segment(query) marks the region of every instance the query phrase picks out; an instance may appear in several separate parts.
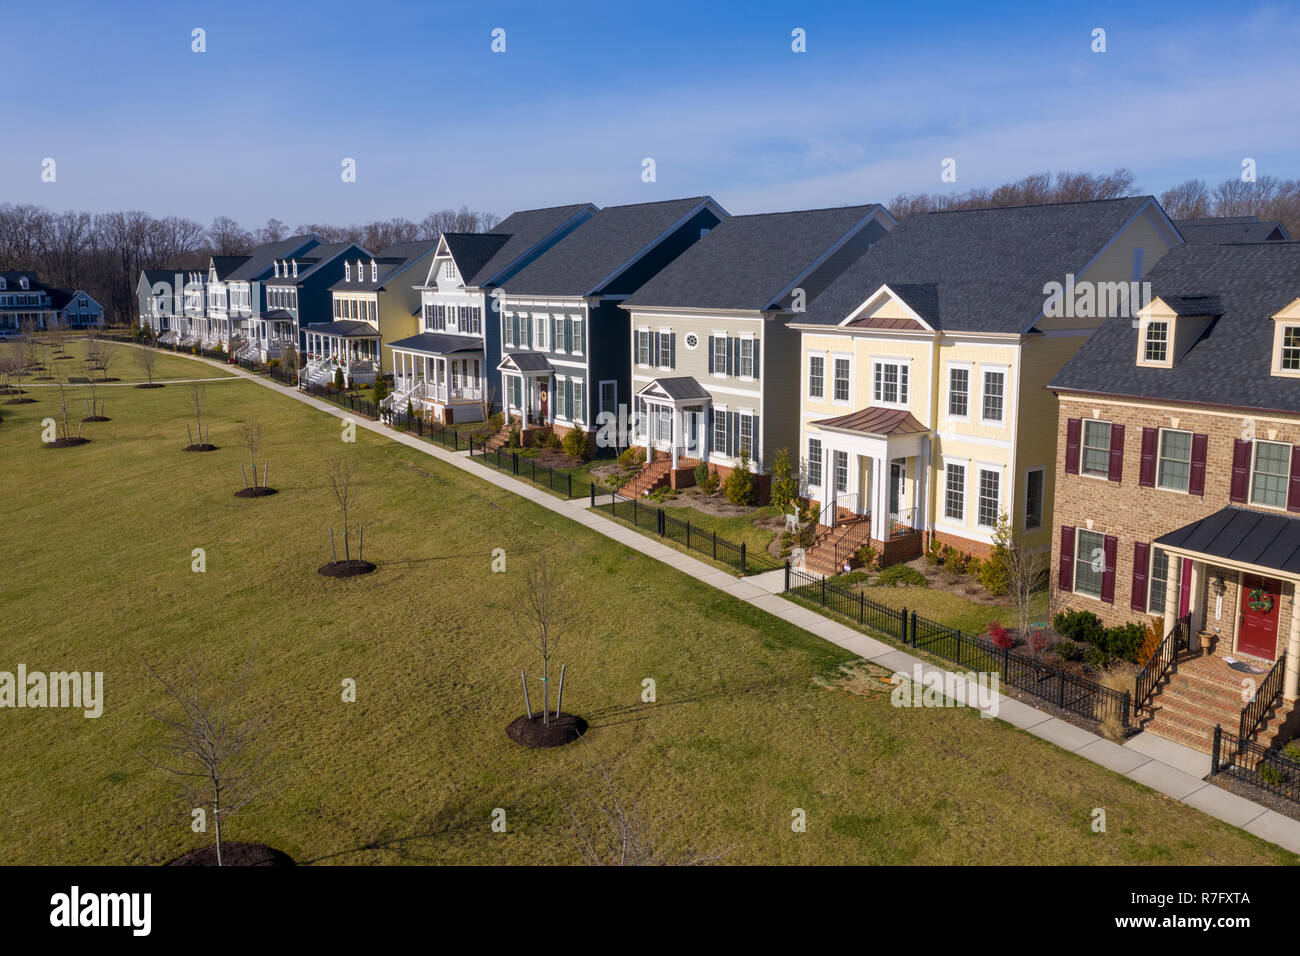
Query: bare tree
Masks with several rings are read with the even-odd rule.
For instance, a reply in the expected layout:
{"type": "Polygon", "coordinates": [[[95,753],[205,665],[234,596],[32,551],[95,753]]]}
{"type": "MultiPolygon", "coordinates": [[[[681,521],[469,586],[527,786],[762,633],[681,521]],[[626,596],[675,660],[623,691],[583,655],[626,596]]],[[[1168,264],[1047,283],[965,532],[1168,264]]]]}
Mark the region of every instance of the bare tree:
{"type": "Polygon", "coordinates": [[[223,828],[226,818],[244,808],[257,793],[261,757],[251,745],[262,725],[244,716],[244,702],[252,664],[251,654],[229,685],[211,688],[205,678],[201,661],[190,666],[184,684],[169,680],[149,665],[150,672],[160,682],[172,704],[171,712],[154,716],[166,729],[159,760],[144,756],[149,763],[181,779],[188,804],[211,815],[218,866],[223,864],[223,828]]]}
{"type": "Polygon", "coordinates": [[[117,348],[115,344],[106,340],[100,340],[99,344],[98,361],[99,366],[104,381],[108,381],[108,372],[111,364],[116,357],[117,353],[117,348]]]}
{"type": "Polygon", "coordinates": [[[277,218],[271,217],[261,229],[257,230],[256,238],[259,243],[269,243],[280,242],[288,237],[288,230],[286,224],[277,218]]]}
{"type": "MultiPolygon", "coordinates": [[[[527,641],[540,656],[542,663],[543,703],[543,724],[549,726],[551,719],[549,704],[549,669],[562,635],[570,621],[561,593],[560,581],[548,559],[543,554],[527,573],[516,611],[516,623],[527,641]]],[[[560,703],[557,698],[557,718],[560,703]]]]}
{"type": "Polygon", "coordinates": [[[81,438],[81,423],[78,423],[78,428],[76,434],[72,434],[70,427],[68,400],[64,381],[60,377],[57,383],[59,391],[59,402],[61,414],[62,425],[61,429],[56,429],[56,438],[63,441],[81,438]]]}
{"type": "Polygon", "coordinates": [[[157,335],[153,329],[146,329],[147,342],[144,346],[135,349],[134,356],[137,365],[146,376],[148,385],[153,386],[153,378],[158,358],[158,353],[155,347],[157,335]]]}
{"type": "MultiPolygon", "coordinates": [[[[255,490],[259,487],[256,460],[262,444],[262,427],[260,422],[255,419],[240,425],[239,432],[242,440],[250,455],[253,484],[252,486],[255,490]]],[[[248,488],[248,479],[246,474],[244,478],[245,487],[248,488]]],[[[261,485],[265,488],[265,474],[261,485]]],[[[241,473],[243,467],[241,462],[241,473]]]]}
{"type": "MultiPolygon", "coordinates": [[[[190,403],[195,413],[198,439],[196,444],[195,437],[191,432],[190,437],[190,447],[209,445],[208,436],[204,434],[203,417],[203,411],[205,404],[205,389],[201,382],[193,382],[190,386],[190,403]]],[[[189,428],[187,423],[187,433],[189,428]]]]}
{"type": "Polygon", "coordinates": [[[5,394],[11,393],[15,387],[11,381],[18,372],[21,361],[21,346],[17,343],[3,343],[0,347],[0,385],[5,394]]]}
{"type": "MultiPolygon", "coordinates": [[[[351,510],[355,504],[359,493],[359,483],[354,460],[346,455],[339,455],[330,461],[328,476],[329,486],[342,514],[343,535],[345,548],[345,562],[350,563],[350,555],[349,522],[351,510]]],[[[363,543],[363,536],[357,560],[363,560],[361,550],[363,543]]],[[[337,564],[337,555],[335,551],[331,556],[337,564]]],[[[333,551],[333,532],[331,528],[331,546],[333,551]]]]}
{"type": "Polygon", "coordinates": [[[999,518],[993,537],[994,551],[1003,563],[1007,592],[1013,600],[1016,610],[1019,633],[1022,639],[1028,639],[1035,596],[1047,586],[1049,554],[1043,550],[1028,549],[1014,532],[1008,515],[1004,512],[999,518]]]}

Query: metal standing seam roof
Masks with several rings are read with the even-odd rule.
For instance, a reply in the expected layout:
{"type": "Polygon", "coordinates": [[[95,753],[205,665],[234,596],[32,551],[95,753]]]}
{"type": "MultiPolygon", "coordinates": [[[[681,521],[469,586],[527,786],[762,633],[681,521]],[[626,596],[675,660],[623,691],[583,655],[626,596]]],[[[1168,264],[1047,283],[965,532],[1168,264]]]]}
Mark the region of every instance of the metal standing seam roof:
{"type": "Polygon", "coordinates": [[[511,352],[504,355],[502,361],[498,366],[498,370],[527,372],[542,371],[550,371],[554,368],[545,355],[539,353],[525,352],[511,352]]]}
{"type": "Polygon", "coordinates": [[[426,352],[433,354],[449,354],[468,351],[484,351],[483,339],[472,338],[445,333],[424,332],[389,343],[389,348],[410,351],[426,352]]]}
{"type": "Polygon", "coordinates": [[[860,432],[865,434],[884,436],[928,433],[930,431],[907,410],[876,407],[869,407],[844,415],[815,421],[811,423],[822,427],[860,432]]]}
{"type": "Polygon", "coordinates": [[[687,400],[711,400],[713,395],[692,376],[679,376],[678,377],[656,378],[638,391],[637,396],[642,395],[648,390],[656,386],[670,398],[678,401],[687,400]]]}
{"type": "Polygon", "coordinates": [[[1300,517],[1256,511],[1230,506],[1156,539],[1155,544],[1294,575],[1300,575],[1300,517]]]}
{"type": "Polygon", "coordinates": [[[375,327],[366,322],[350,320],[337,320],[332,322],[309,324],[303,327],[304,331],[340,337],[379,337],[380,333],[375,327]]]}

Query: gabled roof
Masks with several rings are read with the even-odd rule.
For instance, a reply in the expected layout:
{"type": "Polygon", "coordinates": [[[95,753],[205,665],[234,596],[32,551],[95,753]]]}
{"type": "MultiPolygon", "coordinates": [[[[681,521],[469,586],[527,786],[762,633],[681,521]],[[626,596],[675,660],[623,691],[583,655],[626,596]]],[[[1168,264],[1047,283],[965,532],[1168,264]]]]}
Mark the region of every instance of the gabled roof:
{"type": "Polygon", "coordinates": [[[1174,220],[1174,224],[1188,243],[1209,243],[1271,241],[1291,239],[1285,228],[1279,221],[1261,221],[1254,215],[1250,216],[1188,219],[1174,220]]]}
{"type": "MultiPolygon", "coordinates": [[[[1172,368],[1139,367],[1136,363],[1138,331],[1129,317],[1108,319],[1051,380],[1051,389],[1244,408],[1300,412],[1300,380],[1272,375],[1274,324],[1272,317],[1300,296],[1300,242],[1288,241],[1222,244],[1184,244],[1169,251],[1148,275],[1152,296],[1185,304],[1191,296],[1202,296],[1201,303],[1213,303],[1215,317],[1187,351],[1180,342],[1172,368]]],[[[1188,314],[1203,314],[1204,305],[1190,306],[1188,314]]]]}
{"type": "Polygon", "coordinates": [[[442,237],[464,283],[467,287],[475,284],[474,280],[487,264],[512,239],[509,235],[490,233],[444,233],[442,237]]]}
{"type": "Polygon", "coordinates": [[[512,294],[546,296],[584,296],[596,294],[612,278],[633,263],[654,243],[679,226],[697,211],[710,206],[720,209],[709,196],[676,200],[606,207],[597,212],[534,261],[506,280],[501,286],[512,294]]]}
{"type": "Polygon", "coordinates": [[[1260,568],[1300,575],[1300,517],[1255,511],[1230,506],[1158,538],[1155,543],[1260,568]]]}
{"type": "Polygon", "coordinates": [[[1042,314],[1045,303],[1043,285],[1050,281],[1063,282],[1067,273],[1079,274],[1129,222],[1149,207],[1163,220],[1163,212],[1151,196],[1118,199],[923,213],[909,217],[884,236],[812,301],[797,324],[841,324],[883,286],[910,290],[916,311],[930,315],[932,328],[954,331],[1024,333],[1042,314]]]}
{"type": "Polygon", "coordinates": [[[779,298],[830,250],[866,224],[883,207],[878,204],[730,217],[722,222],[629,297],[623,305],[668,308],[710,308],[728,310],[765,310],[775,307],[779,298]]]}
{"type": "Polygon", "coordinates": [[[263,244],[251,250],[244,262],[224,277],[228,281],[257,281],[273,271],[273,265],[276,260],[296,258],[300,259],[310,250],[321,245],[323,241],[314,234],[307,234],[292,237],[278,242],[263,244]]]}
{"type": "Polygon", "coordinates": [[[363,265],[360,277],[354,274],[351,279],[341,278],[329,287],[333,291],[376,291],[384,288],[413,265],[436,250],[439,240],[419,240],[390,245],[375,256],[360,256],[356,259],[363,265]],[[370,264],[372,260],[377,264],[376,277],[372,280],[370,264]]]}
{"type": "Polygon", "coordinates": [[[637,392],[638,398],[648,393],[653,394],[659,393],[676,401],[709,400],[713,397],[693,376],[679,376],[654,379],[637,392]]]}
{"type": "Polygon", "coordinates": [[[553,370],[553,366],[544,354],[532,352],[511,352],[505,354],[497,368],[502,371],[537,372],[553,370]]]}
{"type": "Polygon", "coordinates": [[[289,287],[298,285],[342,254],[354,248],[369,261],[370,253],[356,243],[350,241],[317,246],[311,250],[308,256],[298,259],[298,277],[287,276],[269,277],[263,280],[264,285],[289,287]]]}
{"type": "Polygon", "coordinates": [[[246,255],[213,255],[211,259],[210,268],[215,271],[218,280],[223,281],[227,279],[251,258],[246,255]]]}
{"type": "Polygon", "coordinates": [[[466,284],[481,287],[500,277],[522,261],[540,245],[559,234],[567,227],[571,228],[575,221],[585,220],[598,211],[598,207],[590,203],[575,204],[517,211],[495,226],[490,234],[509,236],[508,240],[471,276],[461,269],[466,284]]]}
{"type": "Polygon", "coordinates": [[[827,428],[859,432],[864,434],[880,436],[918,434],[930,431],[907,410],[878,407],[868,407],[848,414],[815,421],[812,424],[827,428]]]}

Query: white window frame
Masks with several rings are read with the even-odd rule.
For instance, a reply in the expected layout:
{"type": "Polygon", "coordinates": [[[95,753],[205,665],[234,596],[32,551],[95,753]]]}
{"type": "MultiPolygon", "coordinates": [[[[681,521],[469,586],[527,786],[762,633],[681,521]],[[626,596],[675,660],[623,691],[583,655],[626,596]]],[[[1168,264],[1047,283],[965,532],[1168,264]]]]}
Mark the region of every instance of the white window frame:
{"type": "Polygon", "coordinates": [[[1138,330],[1136,363],[1139,367],[1168,368],[1172,367],[1173,361],[1173,351],[1176,332],[1176,325],[1174,316],[1141,317],[1138,321],[1138,330]],[[1166,340],[1165,359],[1161,361],[1147,359],[1146,354],[1149,326],[1154,323],[1166,326],[1166,340]]]}
{"type": "Polygon", "coordinates": [[[716,455],[727,457],[726,450],[727,420],[728,410],[726,406],[717,405],[713,407],[713,420],[710,437],[710,456],[716,455]],[[721,441],[719,444],[719,426],[721,426],[721,441]]]}
{"type": "Polygon", "coordinates": [[[846,406],[852,406],[854,391],[854,370],[853,355],[849,353],[830,353],[831,385],[830,400],[833,405],[846,406]],[[843,399],[836,398],[836,383],[838,382],[837,365],[839,361],[847,362],[846,385],[847,398],[843,399]]]}
{"type": "Polygon", "coordinates": [[[550,317],[549,313],[534,313],[532,317],[533,329],[532,347],[536,350],[546,351],[548,347],[550,317]],[[540,328],[541,336],[537,335],[540,328]]]}
{"type": "Polygon", "coordinates": [[[673,345],[672,336],[674,331],[670,328],[661,327],[658,331],[660,338],[657,353],[654,357],[655,367],[662,370],[672,370],[673,345]]]}
{"type": "Polygon", "coordinates": [[[871,386],[872,405],[882,407],[905,410],[909,408],[911,379],[910,368],[910,359],[883,356],[871,358],[871,386]],[[879,370],[890,365],[895,368],[897,377],[896,384],[898,398],[894,402],[884,398],[883,373],[879,370]],[[876,393],[876,380],[879,373],[881,377],[882,385],[880,397],[876,393]]]}
{"type": "Polygon", "coordinates": [[[1084,527],[1077,527],[1075,531],[1074,554],[1072,573],[1072,592],[1101,602],[1105,581],[1105,573],[1104,566],[1098,577],[1096,595],[1079,588],[1079,571],[1086,564],[1091,569],[1092,559],[1090,555],[1085,562],[1080,556],[1085,535],[1092,535],[1100,540],[1100,546],[1104,556],[1105,538],[1104,533],[1084,527]]]}
{"type": "Polygon", "coordinates": [[[999,466],[984,464],[976,464],[976,508],[975,523],[977,528],[992,530],[996,528],[999,518],[1003,512],[1002,503],[1003,491],[1002,470],[999,466]],[[981,516],[981,510],[984,499],[983,488],[983,478],[985,474],[993,475],[997,485],[997,492],[992,521],[986,523],[981,516]]]}
{"type": "Polygon", "coordinates": [[[711,374],[716,377],[725,378],[729,377],[727,373],[727,363],[726,359],[728,335],[725,331],[714,330],[709,334],[712,338],[713,358],[713,370],[711,374]]]}
{"type": "Polygon", "coordinates": [[[736,336],[736,365],[737,373],[736,378],[741,381],[755,381],[757,377],[757,370],[755,356],[757,337],[752,333],[741,333],[736,336]],[[743,353],[745,343],[748,343],[750,371],[747,375],[743,369],[744,363],[743,353]]]}
{"type": "Polygon", "coordinates": [[[1261,439],[1256,439],[1252,444],[1251,466],[1247,502],[1254,507],[1276,510],[1285,511],[1289,492],[1290,464],[1293,452],[1293,447],[1291,443],[1261,439]],[[1257,463],[1260,449],[1263,444],[1283,446],[1288,449],[1285,461],[1287,470],[1283,479],[1282,502],[1278,505],[1257,501],[1255,497],[1256,478],[1258,471],[1257,463]]]}
{"type": "Polygon", "coordinates": [[[599,407],[598,412],[607,412],[617,415],[618,411],[618,400],[617,379],[610,380],[599,380],[598,385],[600,390],[598,399],[599,407]],[[604,400],[605,388],[606,384],[613,386],[613,401],[607,406],[604,400]]]}
{"type": "Polygon", "coordinates": [[[825,476],[825,454],[824,445],[821,438],[809,436],[807,440],[807,455],[806,460],[808,473],[808,488],[822,489],[825,476]],[[815,444],[817,452],[816,460],[817,472],[817,481],[812,481],[811,470],[813,462],[813,448],[815,444]]]}
{"type": "Polygon", "coordinates": [[[569,354],[576,355],[580,355],[584,353],[583,344],[583,333],[585,324],[584,315],[573,315],[568,317],[568,321],[572,329],[572,335],[573,347],[569,354]]]}
{"type": "Polygon", "coordinates": [[[1080,431],[1079,462],[1079,476],[1105,480],[1109,479],[1110,456],[1113,438],[1113,423],[1107,420],[1095,419],[1084,419],[1080,431]],[[1088,426],[1090,425],[1105,425],[1108,438],[1106,448],[1106,462],[1104,468],[1098,473],[1088,471],[1085,464],[1087,456],[1086,452],[1088,448],[1087,442],[1088,426]]]}
{"type": "Polygon", "coordinates": [[[651,337],[651,330],[645,326],[639,326],[636,330],[634,345],[635,351],[634,359],[638,368],[650,368],[651,353],[653,350],[653,340],[651,337]],[[645,352],[646,362],[641,361],[642,354],[641,349],[642,335],[644,335],[646,345],[645,352]]]}
{"type": "Polygon", "coordinates": [[[1170,338],[1171,322],[1166,319],[1153,319],[1144,324],[1141,345],[1143,352],[1143,364],[1163,366],[1168,364],[1171,344],[1170,338]],[[1159,343],[1163,348],[1163,355],[1154,359],[1150,354],[1152,346],[1157,343],[1153,342],[1152,333],[1157,328],[1163,332],[1163,341],[1159,343]]]}
{"type": "Polygon", "coordinates": [[[738,429],[735,448],[736,453],[735,457],[738,461],[743,456],[747,457],[752,466],[756,461],[756,449],[758,438],[754,424],[755,415],[752,409],[738,409],[738,429]],[[748,448],[745,447],[745,435],[748,429],[748,448]]]}
{"type": "Polygon", "coordinates": [[[945,459],[943,472],[942,505],[940,512],[942,521],[951,524],[964,527],[966,523],[966,504],[968,496],[968,488],[970,469],[967,461],[952,459],[945,459]],[[960,515],[952,516],[948,514],[948,495],[950,487],[950,476],[955,468],[961,469],[960,493],[960,515]]]}
{"type": "Polygon", "coordinates": [[[946,418],[951,421],[960,422],[969,422],[971,418],[973,363],[946,362],[945,401],[946,418]],[[963,371],[966,375],[966,386],[964,396],[966,410],[964,414],[954,414],[951,409],[952,397],[954,393],[952,387],[952,376],[954,371],[963,371]]]}
{"type": "Polygon", "coordinates": [[[827,355],[823,352],[807,352],[806,356],[807,360],[806,366],[807,370],[807,394],[810,399],[821,401],[825,401],[827,380],[827,355]],[[820,385],[820,394],[813,394],[812,389],[813,376],[812,369],[814,359],[820,360],[821,364],[820,385]]]}
{"type": "Polygon", "coordinates": [[[1292,369],[1285,368],[1283,363],[1286,335],[1288,331],[1293,331],[1300,336],[1300,323],[1279,320],[1275,320],[1275,331],[1274,354],[1272,374],[1277,376],[1288,377],[1300,377],[1300,368],[1292,369]]]}
{"type": "Polygon", "coordinates": [[[1009,418],[1009,366],[982,366],[980,378],[981,385],[980,396],[980,424],[990,426],[1005,427],[1009,418]],[[1000,375],[1002,381],[1001,404],[1001,414],[1000,418],[993,419],[986,417],[985,412],[989,375],[1000,375]]]}
{"type": "Polygon", "coordinates": [[[1193,448],[1194,434],[1191,430],[1168,428],[1158,428],[1155,462],[1155,487],[1161,490],[1186,494],[1190,493],[1190,482],[1191,466],[1193,459],[1193,448]],[[1188,439],[1187,480],[1187,486],[1181,488],[1162,484],[1162,464],[1165,458],[1163,453],[1165,436],[1170,433],[1176,433],[1186,435],[1188,439]]]}

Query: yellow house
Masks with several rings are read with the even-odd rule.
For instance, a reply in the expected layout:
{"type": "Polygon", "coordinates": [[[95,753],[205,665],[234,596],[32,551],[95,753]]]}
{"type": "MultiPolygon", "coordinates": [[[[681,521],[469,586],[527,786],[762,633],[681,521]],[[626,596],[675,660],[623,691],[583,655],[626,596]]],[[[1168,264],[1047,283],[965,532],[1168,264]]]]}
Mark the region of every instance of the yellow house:
{"type": "MultiPolygon", "coordinates": [[[[806,315],[789,324],[801,335],[800,448],[805,494],[821,503],[821,523],[841,528],[822,543],[852,534],[875,545],[884,564],[913,557],[934,538],[969,553],[987,554],[1000,516],[1006,514],[1024,547],[1050,549],[1057,404],[1046,383],[1109,314],[1135,314],[1144,301],[1143,276],[1181,237],[1152,196],[1111,200],[933,213],[912,216],[881,240],[810,304],[806,315]]],[[[839,563],[813,550],[808,564],[817,571],[836,570],[839,563]]]]}

